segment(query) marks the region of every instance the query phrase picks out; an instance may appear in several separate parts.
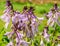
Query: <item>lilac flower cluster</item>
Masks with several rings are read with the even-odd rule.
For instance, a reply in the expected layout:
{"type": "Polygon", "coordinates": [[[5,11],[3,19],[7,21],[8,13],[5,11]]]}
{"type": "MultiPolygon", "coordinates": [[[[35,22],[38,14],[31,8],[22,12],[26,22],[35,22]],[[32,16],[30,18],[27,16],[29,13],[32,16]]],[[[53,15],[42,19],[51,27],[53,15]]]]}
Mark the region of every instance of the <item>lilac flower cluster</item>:
{"type": "Polygon", "coordinates": [[[34,8],[32,7],[31,6],[28,10],[27,6],[24,6],[23,11],[22,13],[18,12],[19,11],[15,11],[14,12],[13,7],[10,1],[11,0],[7,0],[6,3],[6,11],[5,9],[4,13],[0,18],[5,22],[5,26],[3,26],[7,29],[11,19],[12,19],[12,28],[11,26],[12,31],[10,32],[5,33],[4,35],[8,37],[8,39],[12,39],[11,40],[8,44],[7,46],[19,46],[23,45],[21,46],[29,46],[30,42],[25,41],[24,39],[25,35],[26,37],[32,39],[38,31],[38,27],[39,23],[38,21],[40,21],[44,19],[45,18],[39,18],[35,16],[33,10],[34,12],[34,8]],[[15,38],[15,43],[16,41],[15,45],[14,44],[14,40],[15,38]],[[22,32],[22,33],[21,34],[21,32],[22,32]],[[13,36],[14,36],[14,37],[13,38],[13,36]]]}
{"type": "Polygon", "coordinates": [[[59,20],[60,16],[60,12],[58,7],[57,4],[54,4],[54,6],[51,10],[46,16],[48,18],[47,25],[49,26],[50,24],[51,27],[54,26],[55,21],[58,25],[60,25],[60,21],[59,20]]]}

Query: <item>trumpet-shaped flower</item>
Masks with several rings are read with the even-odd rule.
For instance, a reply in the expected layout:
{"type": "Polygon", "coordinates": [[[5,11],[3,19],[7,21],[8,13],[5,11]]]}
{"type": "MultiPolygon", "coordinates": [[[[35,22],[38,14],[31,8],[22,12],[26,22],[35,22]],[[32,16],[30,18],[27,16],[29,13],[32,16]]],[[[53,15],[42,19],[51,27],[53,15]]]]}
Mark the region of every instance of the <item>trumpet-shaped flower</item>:
{"type": "Polygon", "coordinates": [[[11,41],[6,45],[9,46],[14,46],[12,41],[11,41]]]}
{"type": "Polygon", "coordinates": [[[44,37],[47,41],[48,43],[50,41],[49,38],[50,35],[48,34],[46,29],[45,28],[43,33],[44,37]]]}

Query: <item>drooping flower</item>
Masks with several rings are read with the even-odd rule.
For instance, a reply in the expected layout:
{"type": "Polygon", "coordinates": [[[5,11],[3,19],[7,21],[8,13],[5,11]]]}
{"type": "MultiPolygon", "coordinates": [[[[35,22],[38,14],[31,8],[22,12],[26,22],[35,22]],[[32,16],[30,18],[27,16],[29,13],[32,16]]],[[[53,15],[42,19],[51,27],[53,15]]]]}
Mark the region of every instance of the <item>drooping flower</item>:
{"type": "Polygon", "coordinates": [[[5,46],[14,46],[12,41],[11,41],[5,46]]]}
{"type": "Polygon", "coordinates": [[[15,33],[18,35],[19,39],[22,39],[24,35],[18,32],[15,33]]]}
{"type": "Polygon", "coordinates": [[[29,42],[27,42],[23,40],[19,41],[21,42],[22,46],[29,46],[29,42]]]}
{"type": "Polygon", "coordinates": [[[5,22],[5,28],[7,28],[10,21],[10,16],[7,16],[6,12],[2,17],[1,15],[1,19],[5,22]]]}
{"type": "Polygon", "coordinates": [[[52,15],[53,14],[51,10],[50,13],[49,11],[46,15],[47,18],[50,18],[52,15]]]}
{"type": "Polygon", "coordinates": [[[4,35],[8,37],[9,40],[14,34],[14,31],[10,32],[6,32],[4,35]]]}
{"type": "Polygon", "coordinates": [[[43,34],[44,38],[49,42],[50,41],[49,38],[50,36],[47,31],[48,31],[48,27],[45,27],[43,34]]]}
{"type": "Polygon", "coordinates": [[[11,18],[11,11],[10,7],[7,7],[5,11],[4,10],[4,14],[0,17],[6,24],[5,23],[5,28],[7,28],[11,18]]]}

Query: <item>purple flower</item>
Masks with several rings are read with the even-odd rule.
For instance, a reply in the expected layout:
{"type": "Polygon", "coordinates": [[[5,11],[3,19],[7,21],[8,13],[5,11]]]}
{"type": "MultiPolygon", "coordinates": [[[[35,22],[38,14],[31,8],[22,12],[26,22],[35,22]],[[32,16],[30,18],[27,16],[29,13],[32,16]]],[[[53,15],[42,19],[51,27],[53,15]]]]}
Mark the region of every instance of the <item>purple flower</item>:
{"type": "Polygon", "coordinates": [[[44,30],[43,35],[45,39],[49,42],[50,41],[49,39],[50,35],[46,32],[49,30],[45,29],[44,30]]]}
{"type": "Polygon", "coordinates": [[[8,38],[9,39],[13,36],[14,32],[14,31],[10,32],[7,32],[3,35],[6,35],[8,38]]]}
{"type": "Polygon", "coordinates": [[[11,32],[7,32],[3,35],[7,35],[5,36],[10,35],[11,32]]]}
{"type": "Polygon", "coordinates": [[[11,41],[6,45],[9,46],[14,46],[12,41],[11,41]]]}
{"type": "Polygon", "coordinates": [[[16,46],[21,46],[19,45],[25,46],[29,46],[29,43],[31,42],[27,42],[21,39],[19,41],[17,37],[16,39],[16,46]]]}
{"type": "Polygon", "coordinates": [[[2,16],[1,15],[1,19],[5,22],[5,27],[7,30],[8,25],[10,21],[10,16],[7,16],[6,13],[2,16]]]}
{"type": "Polygon", "coordinates": [[[51,11],[46,15],[49,19],[53,14],[52,11],[51,11]]]}
{"type": "Polygon", "coordinates": [[[18,39],[22,39],[24,35],[18,32],[16,32],[17,36],[18,37],[20,38],[18,39]]]}
{"type": "Polygon", "coordinates": [[[47,25],[52,27],[53,26],[55,21],[54,21],[52,17],[50,17],[47,23],[47,25]]]}
{"type": "Polygon", "coordinates": [[[55,22],[60,26],[60,18],[59,20],[60,16],[60,12],[56,12],[55,22]]]}

